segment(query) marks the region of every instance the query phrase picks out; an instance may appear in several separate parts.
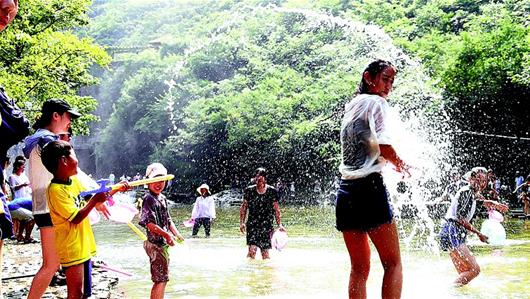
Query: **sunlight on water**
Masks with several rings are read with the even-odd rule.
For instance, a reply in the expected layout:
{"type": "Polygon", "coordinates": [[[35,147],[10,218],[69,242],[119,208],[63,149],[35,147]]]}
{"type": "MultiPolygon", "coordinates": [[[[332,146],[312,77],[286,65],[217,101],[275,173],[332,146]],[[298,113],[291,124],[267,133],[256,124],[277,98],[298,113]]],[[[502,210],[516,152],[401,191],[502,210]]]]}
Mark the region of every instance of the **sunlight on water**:
{"type": "MultiPolygon", "coordinates": [[[[237,232],[237,209],[219,210],[221,217],[212,229],[212,239],[203,238],[203,231],[199,231],[200,238],[186,240],[184,245],[178,244],[171,248],[170,279],[166,290],[168,298],[238,297],[243,298],[346,298],[349,269],[349,258],[340,235],[326,224],[332,215],[319,207],[286,207],[282,209],[285,224],[290,233],[289,243],[282,252],[271,250],[271,259],[267,261],[246,259],[245,237],[237,232]],[[305,223],[325,224],[319,229],[305,223]]],[[[530,291],[530,278],[526,271],[530,266],[530,233],[517,221],[510,221],[509,226],[509,239],[506,246],[496,247],[481,244],[477,239],[471,238],[470,245],[482,269],[481,275],[468,286],[457,289],[450,286],[456,277],[456,272],[446,252],[436,255],[427,250],[409,250],[403,247],[404,283],[403,298],[525,298],[530,291]]],[[[151,287],[148,259],[143,249],[141,240],[125,225],[102,222],[94,227],[98,248],[98,255],[112,266],[134,275],[120,278],[120,285],[128,298],[147,298],[151,287]]],[[[372,266],[368,284],[368,298],[379,298],[383,272],[377,254],[372,250],[372,266]]],[[[173,209],[174,220],[187,219],[191,207],[173,209]]],[[[188,238],[191,230],[180,227],[181,232],[188,238]]],[[[411,221],[404,219],[404,226],[412,225],[411,221]]]]}

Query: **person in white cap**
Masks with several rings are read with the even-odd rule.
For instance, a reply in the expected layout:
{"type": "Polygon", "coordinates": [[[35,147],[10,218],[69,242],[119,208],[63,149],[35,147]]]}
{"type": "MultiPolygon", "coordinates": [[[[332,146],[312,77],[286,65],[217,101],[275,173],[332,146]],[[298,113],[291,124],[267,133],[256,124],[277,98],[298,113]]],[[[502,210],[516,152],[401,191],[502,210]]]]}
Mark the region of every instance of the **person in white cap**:
{"type": "Polygon", "coordinates": [[[482,201],[485,206],[489,209],[495,209],[505,213],[508,209],[508,206],[492,200],[486,200],[480,193],[486,188],[487,182],[487,169],[483,167],[475,167],[467,173],[463,177],[467,184],[461,188],[451,200],[451,204],[449,207],[445,216],[445,221],[442,225],[439,235],[439,241],[441,249],[448,252],[459,276],[454,282],[455,286],[464,286],[480,274],[480,268],[476,260],[466,244],[466,239],[468,232],[476,234],[482,242],[488,242],[488,238],[472,225],[472,220],[475,215],[477,201],[482,201]]]}
{"type": "Polygon", "coordinates": [[[213,222],[216,217],[215,203],[213,198],[210,195],[209,187],[207,184],[203,184],[197,188],[197,192],[201,195],[196,198],[191,217],[193,221],[194,219],[194,224],[192,232],[192,237],[196,237],[200,227],[203,225],[204,227],[206,237],[209,238],[210,234],[211,223],[213,222]]]}
{"type": "MultiPolygon", "coordinates": [[[[145,196],[143,200],[141,217],[139,224],[146,228],[148,238],[144,243],[144,248],[149,258],[150,262],[151,278],[153,282],[153,286],[151,290],[151,298],[163,298],[166,285],[169,279],[169,246],[174,246],[176,241],[183,241],[184,239],[180,234],[170,216],[166,197],[161,193],[165,187],[165,181],[148,184],[149,191],[145,196]]],[[[167,175],[167,169],[160,163],[152,163],[147,167],[146,174],[146,178],[150,178],[167,175]]]]}

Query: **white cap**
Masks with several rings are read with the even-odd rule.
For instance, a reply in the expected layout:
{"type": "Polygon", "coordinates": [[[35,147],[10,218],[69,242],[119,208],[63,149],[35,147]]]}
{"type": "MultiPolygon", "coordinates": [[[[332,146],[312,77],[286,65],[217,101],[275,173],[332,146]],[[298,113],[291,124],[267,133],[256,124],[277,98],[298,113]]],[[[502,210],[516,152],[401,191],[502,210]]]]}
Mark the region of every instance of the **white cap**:
{"type": "Polygon", "coordinates": [[[153,163],[149,165],[146,170],[146,178],[152,178],[156,176],[164,176],[168,174],[167,169],[160,163],[153,163]]]}
{"type": "Polygon", "coordinates": [[[211,194],[209,188],[209,186],[207,184],[203,184],[197,188],[197,192],[200,194],[202,194],[200,190],[202,189],[206,189],[209,194],[211,194]]]}

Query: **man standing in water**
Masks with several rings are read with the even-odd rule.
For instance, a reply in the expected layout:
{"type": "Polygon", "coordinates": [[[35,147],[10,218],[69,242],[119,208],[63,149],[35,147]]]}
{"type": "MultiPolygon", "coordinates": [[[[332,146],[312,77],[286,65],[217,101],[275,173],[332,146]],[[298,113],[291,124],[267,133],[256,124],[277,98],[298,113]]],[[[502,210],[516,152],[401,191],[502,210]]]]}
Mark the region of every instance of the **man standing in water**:
{"type": "Polygon", "coordinates": [[[274,187],[266,184],[266,170],[263,168],[258,168],[254,179],[255,185],[248,186],[244,191],[243,202],[240,211],[240,232],[245,233],[246,231],[247,244],[249,247],[247,257],[254,259],[258,248],[261,249],[262,259],[269,259],[269,251],[272,247],[271,242],[271,236],[273,232],[273,216],[275,219],[279,230],[286,231],[281,222],[281,217],[279,207],[277,191],[274,187]],[[244,222],[248,211],[248,217],[246,223],[244,222]]]}

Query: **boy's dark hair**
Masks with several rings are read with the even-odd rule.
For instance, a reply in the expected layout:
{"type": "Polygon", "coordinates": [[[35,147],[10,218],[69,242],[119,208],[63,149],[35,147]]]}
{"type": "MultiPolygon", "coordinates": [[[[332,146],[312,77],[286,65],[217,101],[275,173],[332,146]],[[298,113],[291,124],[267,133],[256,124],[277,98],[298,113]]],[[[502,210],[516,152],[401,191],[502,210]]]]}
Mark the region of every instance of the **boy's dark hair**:
{"type": "Polygon", "coordinates": [[[369,88],[369,84],[365,81],[364,76],[364,72],[368,72],[371,78],[375,78],[377,74],[378,74],[383,71],[386,67],[391,67],[395,69],[394,65],[390,62],[385,60],[377,59],[369,64],[366,68],[362,73],[361,77],[361,81],[358,88],[358,94],[368,93],[369,88]]]}
{"type": "Polygon", "coordinates": [[[66,157],[70,155],[72,147],[68,142],[60,140],[50,142],[43,147],[41,154],[41,158],[42,162],[45,167],[50,173],[55,174],[58,168],[59,162],[62,157],[66,157]]]}
{"type": "Polygon", "coordinates": [[[256,169],[256,176],[260,176],[267,177],[267,172],[265,168],[260,167],[256,169]]]}

